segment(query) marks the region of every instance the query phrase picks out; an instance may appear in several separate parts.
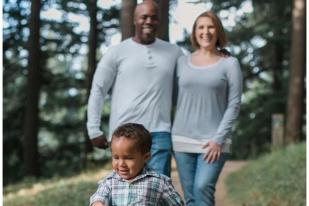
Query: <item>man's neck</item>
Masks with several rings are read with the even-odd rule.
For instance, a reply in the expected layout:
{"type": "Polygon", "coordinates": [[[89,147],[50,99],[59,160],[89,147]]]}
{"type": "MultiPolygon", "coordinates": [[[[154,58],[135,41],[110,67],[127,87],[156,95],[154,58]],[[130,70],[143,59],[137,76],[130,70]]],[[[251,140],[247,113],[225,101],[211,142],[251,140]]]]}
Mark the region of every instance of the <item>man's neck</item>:
{"type": "Polygon", "coordinates": [[[134,42],[135,40],[135,42],[140,44],[147,45],[154,43],[156,40],[156,38],[150,40],[144,41],[139,38],[135,36],[131,39],[133,39],[134,42]]]}

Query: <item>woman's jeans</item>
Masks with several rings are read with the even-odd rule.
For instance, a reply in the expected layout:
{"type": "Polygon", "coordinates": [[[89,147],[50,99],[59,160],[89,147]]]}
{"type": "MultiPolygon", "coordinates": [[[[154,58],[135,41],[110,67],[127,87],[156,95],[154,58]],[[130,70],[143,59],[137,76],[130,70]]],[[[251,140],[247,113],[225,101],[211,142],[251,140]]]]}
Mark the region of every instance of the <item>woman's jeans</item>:
{"type": "Polygon", "coordinates": [[[196,153],[191,153],[175,152],[175,156],[180,180],[184,194],[186,206],[215,206],[215,198],[214,196],[216,183],[226,160],[228,159],[230,153],[221,153],[219,160],[213,163],[207,163],[203,158],[204,154],[196,153]]]}
{"type": "Polygon", "coordinates": [[[148,162],[148,166],[157,172],[165,175],[170,177],[171,169],[171,163],[172,149],[171,134],[168,132],[152,132],[151,135],[152,139],[151,154],[151,158],[148,162]]]}

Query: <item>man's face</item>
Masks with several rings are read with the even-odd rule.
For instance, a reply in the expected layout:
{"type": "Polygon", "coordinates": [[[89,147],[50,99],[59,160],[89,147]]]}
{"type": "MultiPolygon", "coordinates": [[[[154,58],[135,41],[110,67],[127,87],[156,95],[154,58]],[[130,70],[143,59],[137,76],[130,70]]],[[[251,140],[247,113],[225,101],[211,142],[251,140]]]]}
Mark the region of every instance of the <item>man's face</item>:
{"type": "Polygon", "coordinates": [[[135,37],[134,39],[138,42],[142,44],[149,44],[154,42],[155,40],[156,35],[157,27],[159,23],[159,19],[157,7],[152,3],[145,3],[138,5],[135,11],[134,19],[135,31],[135,37]]]}

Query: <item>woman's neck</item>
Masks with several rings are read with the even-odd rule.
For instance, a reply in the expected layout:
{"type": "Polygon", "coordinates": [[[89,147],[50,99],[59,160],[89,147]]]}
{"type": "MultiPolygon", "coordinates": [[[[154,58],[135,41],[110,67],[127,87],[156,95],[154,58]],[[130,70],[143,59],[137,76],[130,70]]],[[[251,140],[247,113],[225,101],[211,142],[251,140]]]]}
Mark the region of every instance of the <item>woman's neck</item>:
{"type": "Polygon", "coordinates": [[[221,56],[219,52],[218,52],[216,48],[211,49],[199,48],[199,49],[195,51],[192,55],[197,56],[203,56],[205,58],[212,58],[216,57],[221,56]]]}
{"type": "Polygon", "coordinates": [[[215,49],[211,50],[201,49],[199,49],[192,53],[191,59],[191,63],[196,66],[206,66],[211,65],[219,61],[222,57],[219,52],[215,49]]]}

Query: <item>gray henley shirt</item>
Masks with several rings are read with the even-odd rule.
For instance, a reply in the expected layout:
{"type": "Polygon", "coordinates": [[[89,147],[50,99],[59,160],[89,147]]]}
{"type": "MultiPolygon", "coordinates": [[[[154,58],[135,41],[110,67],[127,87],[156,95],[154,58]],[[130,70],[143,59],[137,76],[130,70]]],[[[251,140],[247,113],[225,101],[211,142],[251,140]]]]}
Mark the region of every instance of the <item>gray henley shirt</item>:
{"type": "Polygon", "coordinates": [[[87,124],[88,134],[91,139],[99,136],[103,134],[100,128],[101,124],[101,117],[104,99],[111,88],[111,109],[109,127],[109,141],[115,128],[124,123],[131,122],[143,124],[150,132],[159,132],[163,131],[170,132],[171,128],[171,109],[173,78],[178,57],[182,54],[181,49],[177,46],[158,39],[153,43],[149,45],[143,45],[136,42],[131,38],[115,46],[111,47],[98,64],[93,80],[90,96],[88,101],[87,116],[88,117],[87,124]]]}

